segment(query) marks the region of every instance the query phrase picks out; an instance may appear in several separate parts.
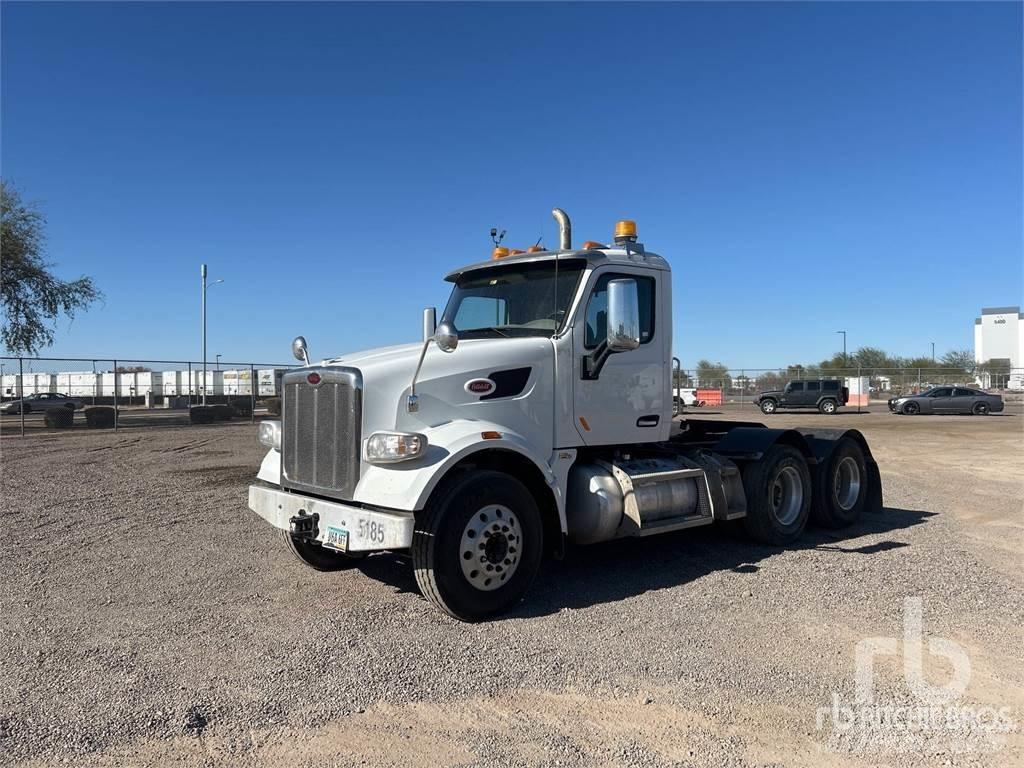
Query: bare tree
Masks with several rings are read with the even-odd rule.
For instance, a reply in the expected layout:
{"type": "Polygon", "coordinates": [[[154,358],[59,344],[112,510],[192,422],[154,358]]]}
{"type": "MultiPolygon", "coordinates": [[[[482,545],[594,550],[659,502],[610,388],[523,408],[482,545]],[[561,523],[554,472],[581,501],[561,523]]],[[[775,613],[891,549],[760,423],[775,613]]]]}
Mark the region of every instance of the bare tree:
{"type": "Polygon", "coordinates": [[[45,218],[36,205],[23,202],[19,193],[6,182],[0,181],[0,257],[2,261],[2,275],[0,279],[0,296],[2,300],[4,320],[0,335],[5,347],[14,354],[36,354],[39,349],[52,345],[54,337],[53,325],[60,313],[72,318],[76,312],[102,297],[89,277],[83,276],[70,282],[62,281],[50,272],[53,265],[44,260],[45,218]]]}

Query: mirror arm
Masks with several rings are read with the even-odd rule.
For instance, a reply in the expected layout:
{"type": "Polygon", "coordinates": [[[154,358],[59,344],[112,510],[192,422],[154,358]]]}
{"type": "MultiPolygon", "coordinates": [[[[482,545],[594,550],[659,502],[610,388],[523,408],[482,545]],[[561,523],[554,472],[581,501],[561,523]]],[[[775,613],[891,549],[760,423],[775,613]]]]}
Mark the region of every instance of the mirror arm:
{"type": "Polygon", "coordinates": [[[612,353],[608,345],[607,340],[603,340],[591,355],[587,355],[582,358],[581,375],[581,380],[597,380],[607,360],[612,353]]]}

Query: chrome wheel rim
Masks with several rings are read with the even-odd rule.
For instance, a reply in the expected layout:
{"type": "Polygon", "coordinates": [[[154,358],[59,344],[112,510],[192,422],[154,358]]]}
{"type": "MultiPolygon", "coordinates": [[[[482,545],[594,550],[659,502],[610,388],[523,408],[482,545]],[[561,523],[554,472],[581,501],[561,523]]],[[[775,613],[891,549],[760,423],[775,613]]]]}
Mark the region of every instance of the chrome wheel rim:
{"type": "Polygon", "coordinates": [[[762,410],[767,413],[770,413],[774,411],[775,407],[774,403],[767,401],[762,406],[762,410]]]}
{"type": "Polygon", "coordinates": [[[846,456],[837,465],[834,477],[834,491],[837,504],[842,510],[847,511],[853,508],[859,498],[861,485],[860,473],[858,464],[852,457],[846,456]]]}
{"type": "Polygon", "coordinates": [[[769,489],[769,498],[772,509],[773,515],[780,524],[784,526],[792,524],[799,516],[802,506],[804,490],[800,474],[794,467],[786,466],[781,469],[775,477],[769,489]]]}
{"type": "Polygon", "coordinates": [[[508,583],[518,567],[521,557],[522,536],[520,523],[512,511],[503,505],[487,505],[478,510],[466,524],[461,538],[459,554],[461,568],[466,579],[473,587],[482,591],[492,591],[508,583]]]}
{"type": "Polygon", "coordinates": [[[831,402],[827,402],[823,404],[823,408],[826,413],[832,413],[835,409],[835,404],[831,402]]]}

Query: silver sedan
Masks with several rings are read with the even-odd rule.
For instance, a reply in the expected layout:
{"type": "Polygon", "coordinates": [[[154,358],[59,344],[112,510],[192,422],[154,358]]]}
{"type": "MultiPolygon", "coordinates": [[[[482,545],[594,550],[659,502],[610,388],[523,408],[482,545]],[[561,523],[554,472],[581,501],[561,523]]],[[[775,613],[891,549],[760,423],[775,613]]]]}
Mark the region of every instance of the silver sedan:
{"type": "Polygon", "coordinates": [[[29,413],[35,411],[45,411],[52,408],[63,407],[75,410],[84,407],[84,400],[60,393],[37,393],[16,401],[6,403],[0,408],[0,412],[7,414],[29,413]]]}
{"type": "Polygon", "coordinates": [[[889,408],[893,413],[909,415],[926,414],[965,414],[984,415],[1003,411],[1005,405],[1000,395],[987,393],[963,387],[936,387],[916,395],[894,398],[888,401],[889,408]]]}

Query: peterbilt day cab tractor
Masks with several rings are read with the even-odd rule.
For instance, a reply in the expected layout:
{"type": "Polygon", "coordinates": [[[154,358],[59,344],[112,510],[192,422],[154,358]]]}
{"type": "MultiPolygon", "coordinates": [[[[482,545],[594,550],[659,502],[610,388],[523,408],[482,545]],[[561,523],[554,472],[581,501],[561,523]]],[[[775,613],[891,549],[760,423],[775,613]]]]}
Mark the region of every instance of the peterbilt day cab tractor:
{"type": "Polygon", "coordinates": [[[459,620],[476,621],[507,610],[525,595],[545,554],[561,556],[567,543],[583,545],[627,537],[644,537],[717,523],[742,526],[754,540],[781,547],[796,541],[810,520],[827,527],[845,526],[883,503],[879,473],[866,441],[857,430],[768,429],[761,424],[697,419],[673,420],[672,287],[669,262],[637,242],[635,222],[619,221],[612,246],[591,242],[573,250],[569,217],[557,208],[560,248],[515,253],[497,247],[491,259],[449,272],[452,294],[436,328],[434,310],[425,310],[423,343],[375,349],[310,363],[304,338],[296,338],[292,350],[305,365],[284,375],[281,419],[261,422],[258,440],[269,449],[249,493],[249,508],[277,528],[292,553],[318,571],[344,569],[373,551],[409,549],[417,583],[426,599],[459,620]]]}

